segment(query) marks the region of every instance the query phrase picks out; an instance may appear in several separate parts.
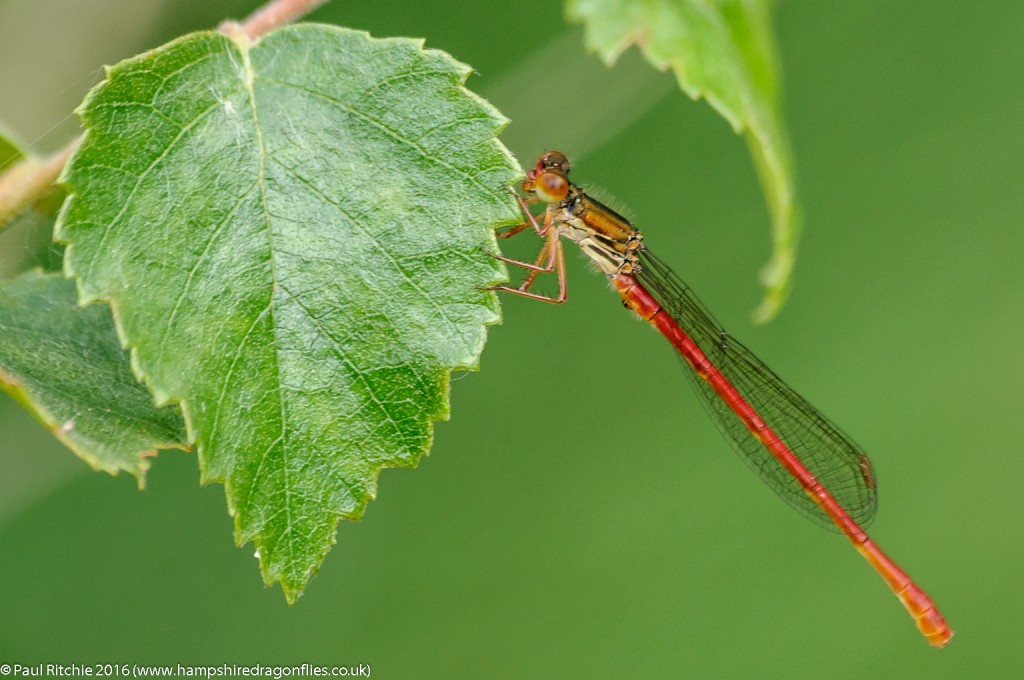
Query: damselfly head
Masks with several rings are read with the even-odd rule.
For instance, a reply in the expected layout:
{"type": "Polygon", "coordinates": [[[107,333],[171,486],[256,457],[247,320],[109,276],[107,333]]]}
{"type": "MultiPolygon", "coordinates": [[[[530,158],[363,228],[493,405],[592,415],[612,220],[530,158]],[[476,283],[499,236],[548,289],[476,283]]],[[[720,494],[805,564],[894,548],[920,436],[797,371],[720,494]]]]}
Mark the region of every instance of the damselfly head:
{"type": "Polygon", "coordinates": [[[567,177],[570,167],[569,161],[563,153],[555,151],[546,151],[539,159],[535,168],[529,171],[522,184],[523,192],[534,194],[546,203],[558,203],[565,199],[569,191],[570,184],[567,177]]]}

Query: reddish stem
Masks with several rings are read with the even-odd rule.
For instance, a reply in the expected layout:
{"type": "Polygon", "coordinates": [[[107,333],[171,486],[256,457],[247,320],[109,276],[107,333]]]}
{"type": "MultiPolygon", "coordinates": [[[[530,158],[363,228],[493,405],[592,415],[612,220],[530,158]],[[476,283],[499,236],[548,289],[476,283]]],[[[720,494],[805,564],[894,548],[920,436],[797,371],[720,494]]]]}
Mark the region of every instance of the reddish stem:
{"type": "MultiPolygon", "coordinates": [[[[43,196],[56,181],[72,153],[79,147],[82,137],[73,140],[60,151],[46,159],[27,158],[15,164],[0,174],[0,229],[16,215],[43,196]]],[[[241,32],[251,39],[255,39],[276,28],[292,22],[311,12],[327,2],[327,0],[272,0],[240,23],[234,22],[223,22],[218,30],[229,35],[241,32]]]]}
{"type": "MultiPolygon", "coordinates": [[[[241,28],[249,38],[255,39],[275,28],[291,23],[308,14],[327,2],[327,0],[272,0],[241,22],[241,28]]],[[[228,22],[224,23],[219,30],[224,31],[228,22]]]]}

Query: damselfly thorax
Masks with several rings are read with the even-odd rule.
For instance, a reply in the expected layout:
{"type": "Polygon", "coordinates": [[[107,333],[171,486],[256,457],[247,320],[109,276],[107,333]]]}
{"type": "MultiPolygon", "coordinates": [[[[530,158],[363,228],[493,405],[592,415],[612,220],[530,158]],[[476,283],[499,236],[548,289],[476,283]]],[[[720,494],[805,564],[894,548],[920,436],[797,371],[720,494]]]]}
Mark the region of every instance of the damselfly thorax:
{"type": "Polygon", "coordinates": [[[549,205],[548,210],[554,210],[553,220],[559,233],[577,244],[582,250],[606,276],[613,277],[617,275],[634,273],[638,266],[637,252],[643,248],[642,242],[643,236],[627,219],[603,204],[587,195],[583,189],[573,185],[564,200],[559,203],[549,205]]]}

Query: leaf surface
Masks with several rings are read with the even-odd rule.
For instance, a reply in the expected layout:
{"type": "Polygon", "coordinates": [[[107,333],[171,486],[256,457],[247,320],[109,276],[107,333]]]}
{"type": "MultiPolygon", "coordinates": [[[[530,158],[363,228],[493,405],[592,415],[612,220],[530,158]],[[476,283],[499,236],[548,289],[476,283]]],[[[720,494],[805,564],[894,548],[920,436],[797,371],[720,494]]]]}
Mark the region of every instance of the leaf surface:
{"type": "Polygon", "coordinates": [[[772,221],[773,254],[761,275],[766,294],[754,317],[763,322],[775,316],[788,295],[801,223],[790,145],[781,120],[779,96],[779,67],[771,26],[771,3],[767,0],[567,0],[569,18],[584,23],[588,48],[598,53],[609,65],[626,49],[635,42],[652,65],[661,70],[672,68],[682,89],[694,99],[703,97],[738,131],[745,135],[764,189],[772,221]]]}
{"type": "Polygon", "coordinates": [[[493,226],[516,220],[515,202],[504,187],[521,173],[494,135],[506,122],[492,107],[462,87],[470,69],[409,39],[373,39],[363,33],[329,26],[297,25],[270,33],[254,44],[215,33],[192,34],[112,68],[80,109],[87,135],[65,178],[70,194],[57,233],[68,245],[65,268],[77,277],[83,300],[111,300],[136,367],[161,402],[180,401],[207,481],[224,481],[239,544],[254,540],[266,582],[280,581],[290,602],[294,601],[331,547],[339,518],[357,519],[375,493],[380,468],[415,465],[432,441],[432,421],[448,417],[448,379],[453,368],[476,368],[487,325],[499,320],[496,297],[479,287],[505,279],[504,267],[481,251],[494,248],[493,226]]]}
{"type": "Polygon", "coordinates": [[[122,469],[136,476],[141,484],[151,456],[160,448],[184,448],[184,425],[177,407],[156,408],[146,388],[133,377],[127,352],[119,344],[109,306],[78,307],[75,284],[59,274],[28,273],[0,284],[0,386],[21,403],[63,443],[94,468],[115,474],[122,469]]]}

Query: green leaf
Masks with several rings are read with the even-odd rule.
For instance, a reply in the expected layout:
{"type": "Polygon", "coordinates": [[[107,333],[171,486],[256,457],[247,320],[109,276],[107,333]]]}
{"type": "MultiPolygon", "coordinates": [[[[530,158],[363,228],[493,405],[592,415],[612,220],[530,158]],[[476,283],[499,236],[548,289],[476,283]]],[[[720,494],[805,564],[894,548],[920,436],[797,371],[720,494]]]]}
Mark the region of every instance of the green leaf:
{"type": "Polygon", "coordinates": [[[63,191],[58,188],[53,191],[42,201],[18,214],[3,230],[0,239],[0,280],[11,278],[21,273],[35,269],[47,271],[61,271],[63,247],[53,242],[54,223],[60,206],[56,202],[56,198],[63,198],[63,191]]]}
{"type": "Polygon", "coordinates": [[[4,172],[8,165],[22,158],[24,154],[20,147],[2,125],[0,125],[0,173],[4,172]]]}
{"type": "Polygon", "coordinates": [[[137,370],[161,402],[180,401],[207,481],[224,481],[239,544],[254,540],[265,581],[280,581],[290,602],[295,600],[330,548],[340,518],[358,519],[375,491],[381,467],[413,466],[430,447],[433,420],[447,419],[450,370],[476,368],[487,326],[500,320],[496,296],[479,288],[505,278],[504,268],[481,251],[494,248],[493,226],[517,219],[515,202],[505,187],[521,173],[494,135],[506,122],[492,107],[462,87],[471,69],[413,39],[373,39],[363,32],[303,24],[272,32],[253,45],[215,33],[195,33],[113,67],[80,109],[87,137],[65,176],[70,195],[57,231],[68,246],[65,262],[85,301],[110,300],[137,370]]]}
{"type": "Polygon", "coordinates": [[[693,98],[704,97],[737,131],[745,134],[766,195],[772,220],[773,255],[760,277],[767,290],[754,318],[762,322],[776,316],[788,293],[801,224],[790,145],[781,122],[778,61],[771,28],[771,3],[767,0],[567,0],[569,17],[585,24],[587,46],[611,65],[632,43],[637,43],[650,63],[660,70],[673,68],[681,88],[693,98]]]}
{"type": "MultiPolygon", "coordinates": [[[[4,127],[0,124],[0,177],[15,163],[27,157],[21,146],[4,127]]],[[[0,213],[0,231],[2,231],[16,222],[24,214],[20,212],[8,215],[0,213]]]]}
{"type": "Polygon", "coordinates": [[[138,477],[141,486],[150,458],[159,448],[184,448],[184,425],[177,407],[156,408],[149,393],[132,375],[128,354],[119,344],[110,309],[105,304],[79,308],[74,283],[57,274],[29,272],[14,280],[0,283],[0,386],[33,413],[54,435],[91,466],[115,474],[122,469],[138,477]]]}

